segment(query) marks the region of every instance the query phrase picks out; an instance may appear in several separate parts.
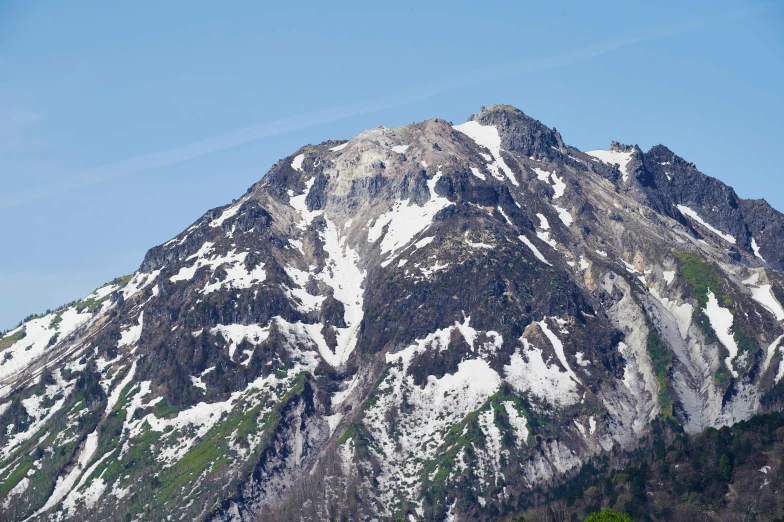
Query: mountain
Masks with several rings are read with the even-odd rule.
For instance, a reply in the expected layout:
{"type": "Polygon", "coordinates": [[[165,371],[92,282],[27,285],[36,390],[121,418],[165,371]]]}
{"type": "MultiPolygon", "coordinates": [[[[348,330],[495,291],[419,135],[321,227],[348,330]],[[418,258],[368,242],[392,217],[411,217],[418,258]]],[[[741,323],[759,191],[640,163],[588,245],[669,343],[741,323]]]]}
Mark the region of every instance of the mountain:
{"type": "MultiPolygon", "coordinates": [[[[178,236],[148,252],[138,271],[52,313],[30,318],[0,339],[0,504],[4,520],[498,520],[530,508],[533,493],[551,490],[593,463],[644,447],[663,424],[690,436],[780,410],[784,401],[784,307],[784,216],[762,200],[746,200],[660,144],[647,151],[613,142],[608,151],[582,152],[565,144],[559,133],[509,106],[484,107],[460,126],[438,119],[394,129],[375,128],[350,139],[306,146],[276,164],[238,200],[208,212],[178,236]]],[[[779,461],[761,463],[779,477],[779,461]]]]}

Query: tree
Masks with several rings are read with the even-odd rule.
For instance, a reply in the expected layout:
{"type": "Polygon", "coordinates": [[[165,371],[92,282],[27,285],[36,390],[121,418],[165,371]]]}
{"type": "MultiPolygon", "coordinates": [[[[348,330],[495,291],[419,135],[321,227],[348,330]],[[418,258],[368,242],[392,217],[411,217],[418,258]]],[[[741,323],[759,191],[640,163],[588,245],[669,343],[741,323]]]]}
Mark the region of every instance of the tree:
{"type": "Polygon", "coordinates": [[[586,518],[584,522],[634,522],[630,516],[626,514],[619,514],[608,508],[601,511],[592,513],[586,518]]]}
{"type": "Polygon", "coordinates": [[[719,462],[719,474],[721,479],[726,483],[730,481],[732,474],[732,465],[728,455],[725,453],[721,455],[719,462]]]}

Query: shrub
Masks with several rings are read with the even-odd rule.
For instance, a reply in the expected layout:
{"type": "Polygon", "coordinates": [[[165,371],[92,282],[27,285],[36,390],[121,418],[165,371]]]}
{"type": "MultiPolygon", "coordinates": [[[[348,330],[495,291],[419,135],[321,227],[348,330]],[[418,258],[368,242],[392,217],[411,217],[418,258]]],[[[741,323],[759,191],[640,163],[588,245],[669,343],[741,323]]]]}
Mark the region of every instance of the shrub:
{"type": "Polygon", "coordinates": [[[584,522],[634,522],[630,516],[626,514],[620,514],[608,508],[601,511],[592,513],[587,517],[586,517],[584,522]]]}

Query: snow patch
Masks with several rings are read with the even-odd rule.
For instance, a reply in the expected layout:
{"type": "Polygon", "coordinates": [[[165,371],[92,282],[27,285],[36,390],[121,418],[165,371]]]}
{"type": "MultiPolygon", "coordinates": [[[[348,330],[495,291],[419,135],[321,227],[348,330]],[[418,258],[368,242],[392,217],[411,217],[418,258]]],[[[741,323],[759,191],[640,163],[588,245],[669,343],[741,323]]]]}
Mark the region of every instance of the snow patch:
{"type": "Polygon", "coordinates": [[[553,199],[557,199],[564,195],[566,187],[566,185],[562,179],[556,174],[552,172],[552,185],[554,190],[554,194],[553,199]]]}
{"type": "Polygon", "coordinates": [[[561,177],[554,173],[551,173],[539,168],[533,168],[539,180],[544,181],[551,184],[554,190],[554,194],[553,199],[557,199],[563,196],[565,192],[566,185],[561,177]],[[552,182],[549,181],[552,177],[552,182]]]}
{"type": "Polygon", "coordinates": [[[557,250],[557,244],[555,240],[550,237],[550,225],[546,217],[542,214],[538,212],[537,216],[540,222],[540,226],[538,227],[542,230],[537,231],[537,237],[541,240],[546,243],[553,248],[557,250]]]}
{"type": "Polygon", "coordinates": [[[768,347],[766,353],[766,357],[763,363],[761,370],[761,374],[765,372],[769,367],[775,353],[784,337],[784,334],[782,334],[768,347]]]}
{"type": "Polygon", "coordinates": [[[289,202],[290,206],[298,212],[300,216],[300,221],[295,225],[301,230],[305,230],[316,217],[323,214],[323,210],[318,210],[310,211],[307,207],[306,199],[315,181],[315,176],[305,182],[305,189],[303,193],[294,197],[290,197],[289,202]]]}
{"type": "Polygon", "coordinates": [[[130,282],[122,289],[123,296],[126,301],[144,289],[155,281],[160,273],[160,270],[156,270],[149,273],[138,272],[134,274],[130,282]]]}
{"type": "MultiPolygon", "coordinates": [[[[269,337],[269,326],[261,327],[257,324],[247,325],[238,324],[224,325],[219,324],[208,332],[213,335],[221,334],[225,341],[229,344],[228,351],[230,359],[233,359],[237,348],[245,340],[257,347],[269,337]]],[[[253,351],[247,352],[247,362],[249,362],[253,351]]]]}
{"type": "Polygon", "coordinates": [[[510,359],[509,365],[504,366],[505,380],[509,385],[519,393],[530,393],[557,407],[567,406],[578,403],[577,384],[568,373],[561,371],[557,364],[549,364],[544,360],[542,351],[529,343],[527,339],[520,337],[524,349],[518,347],[510,359]]]}
{"type": "Polygon", "coordinates": [[[630,162],[633,153],[629,152],[623,152],[608,150],[595,150],[586,152],[586,154],[594,157],[603,162],[611,165],[618,164],[624,182],[628,181],[629,175],[627,168],[629,162],[630,162]]]}
{"type": "Polygon", "coordinates": [[[698,223],[726,241],[732,244],[736,244],[736,239],[729,234],[724,233],[712,226],[702,219],[696,211],[684,205],[677,205],[678,210],[683,214],[698,222],[698,223]]]}
{"type": "Polygon", "coordinates": [[[709,319],[710,323],[718,338],[727,349],[729,354],[725,361],[728,368],[736,379],[739,373],[734,369],[732,361],[738,355],[738,348],[732,333],[732,327],[734,318],[730,310],[720,306],[716,297],[711,290],[707,290],[708,304],[704,310],[709,319]]]}
{"type": "Polygon", "coordinates": [[[54,490],[43,507],[33,516],[35,517],[49,510],[64,498],[71,491],[77,480],[92,458],[98,446],[98,431],[96,430],[89,434],[79,455],[77,465],[65,476],[58,476],[54,490]]]}
{"type": "Polygon", "coordinates": [[[121,332],[121,337],[118,343],[118,347],[133,346],[139,341],[143,327],[143,318],[144,312],[142,311],[139,315],[137,323],[131,326],[126,330],[121,332]]]}
{"type": "Polygon", "coordinates": [[[5,510],[9,507],[12,497],[21,495],[29,487],[30,481],[29,477],[25,477],[19,481],[7,494],[6,498],[2,505],[5,510]]]}
{"type": "Polygon", "coordinates": [[[556,205],[553,205],[554,209],[558,212],[558,216],[561,221],[568,227],[573,223],[573,219],[571,215],[567,209],[560,207],[556,205]]]}
{"type": "Polygon", "coordinates": [[[207,295],[224,287],[235,289],[246,289],[266,280],[266,272],[262,262],[251,270],[246,269],[245,261],[249,252],[239,252],[233,250],[224,255],[215,255],[209,258],[214,245],[209,242],[205,242],[198,252],[190,256],[186,260],[197,259],[191,267],[182,267],[177,274],[170,278],[171,283],[192,279],[200,268],[206,267],[213,272],[218,268],[224,265],[226,276],[222,281],[208,282],[200,292],[207,295]]]}
{"type": "MultiPolygon", "coordinates": [[[[87,310],[80,314],[74,306],[66,309],[50,313],[42,317],[33,319],[12,331],[7,333],[6,337],[12,336],[24,329],[25,336],[4,350],[0,358],[0,383],[8,382],[9,377],[28,368],[38,358],[50,352],[78,328],[92,319],[93,315],[87,310]],[[50,341],[57,335],[57,340],[54,345],[49,346],[50,341]],[[57,317],[61,318],[58,323],[54,322],[57,317]]],[[[3,391],[8,391],[6,387],[0,385],[0,396],[4,395],[3,391]]]]}
{"type": "Polygon", "coordinates": [[[219,217],[211,221],[209,225],[211,227],[218,227],[222,226],[223,222],[237,214],[241,205],[241,201],[232,206],[227,209],[223,211],[219,217]]]}
{"type": "Polygon", "coordinates": [[[758,244],[757,243],[755,238],[751,238],[751,246],[754,253],[756,257],[760,259],[764,262],[766,262],[764,258],[761,256],[760,252],[760,248],[758,244]]]}
{"type": "Polygon", "coordinates": [[[501,403],[504,407],[508,417],[510,425],[515,435],[516,444],[519,447],[527,443],[529,432],[527,428],[527,421],[525,417],[518,412],[514,402],[510,401],[505,401],[501,403]]]}
{"type": "Polygon", "coordinates": [[[381,254],[390,253],[387,264],[395,257],[398,250],[409,243],[415,236],[429,228],[436,213],[452,204],[448,199],[439,196],[434,193],[434,187],[442,175],[439,171],[432,179],[427,182],[431,197],[422,207],[412,204],[407,204],[403,201],[396,201],[393,205],[392,209],[378,217],[368,232],[368,242],[375,243],[383,235],[380,245],[381,254]]]}
{"type": "Polygon", "coordinates": [[[691,325],[693,313],[694,310],[692,305],[684,302],[680,306],[675,299],[671,299],[661,296],[656,288],[650,288],[649,291],[652,296],[657,300],[672,314],[676,321],[682,339],[686,339],[688,335],[688,331],[691,325]]]}
{"type": "Polygon", "coordinates": [[[540,261],[550,266],[552,266],[550,262],[549,262],[532,242],[524,235],[517,236],[534,254],[540,261]]]}
{"type": "Polygon", "coordinates": [[[577,364],[582,367],[584,367],[588,366],[593,363],[589,360],[585,359],[583,353],[578,351],[579,352],[575,352],[575,356],[577,364]]]}
{"type": "MultiPolygon", "coordinates": [[[[494,249],[494,245],[489,244],[482,242],[474,242],[470,241],[467,237],[465,239],[465,243],[471,247],[472,248],[494,249]]],[[[467,236],[468,232],[466,235],[467,236]]]]}
{"type": "Polygon", "coordinates": [[[358,331],[364,315],[363,308],[363,299],[364,291],[362,287],[367,274],[359,267],[360,257],[358,252],[347,245],[345,236],[341,238],[337,226],[331,221],[326,219],[327,227],[322,237],[325,251],[328,256],[325,269],[317,278],[332,287],[334,298],[344,303],[344,318],[347,328],[337,328],[338,345],[334,353],[326,357],[327,362],[334,366],[342,365],[356,346],[358,331]]]}
{"type": "Polygon", "coordinates": [[[756,286],[749,286],[753,300],[759,303],[774,315],[777,321],[784,321],[784,309],[775,297],[772,291],[772,287],[769,283],[764,285],[756,286]]]}
{"type": "Polygon", "coordinates": [[[454,129],[465,134],[473,140],[479,145],[488,149],[491,153],[495,161],[488,164],[488,169],[495,178],[501,180],[503,179],[499,172],[499,167],[515,187],[520,183],[516,180],[512,171],[505,162],[501,154],[501,138],[495,126],[490,125],[484,126],[474,121],[470,121],[460,125],[454,126],[454,129]]]}
{"type": "Polygon", "coordinates": [[[304,154],[298,154],[293,160],[291,164],[291,166],[294,170],[301,171],[302,171],[302,166],[304,158],[304,154]]]}
{"type": "Polygon", "coordinates": [[[415,243],[414,246],[417,250],[426,246],[431,243],[434,239],[434,238],[435,237],[431,236],[423,239],[415,243]]]}
{"type": "Polygon", "coordinates": [[[129,371],[123,379],[112,391],[107,400],[106,413],[110,413],[114,408],[118,402],[123,389],[131,382],[135,374],[137,361],[134,361],[129,371]]]}
{"type": "Polygon", "coordinates": [[[542,320],[537,323],[539,325],[543,332],[550,342],[559,360],[569,376],[577,382],[582,383],[570,367],[565,356],[563,345],[560,340],[549,328],[546,321],[542,320]]]}
{"type": "Polygon", "coordinates": [[[512,222],[503,209],[499,204],[497,207],[497,208],[508,224],[514,226],[512,222]]]}

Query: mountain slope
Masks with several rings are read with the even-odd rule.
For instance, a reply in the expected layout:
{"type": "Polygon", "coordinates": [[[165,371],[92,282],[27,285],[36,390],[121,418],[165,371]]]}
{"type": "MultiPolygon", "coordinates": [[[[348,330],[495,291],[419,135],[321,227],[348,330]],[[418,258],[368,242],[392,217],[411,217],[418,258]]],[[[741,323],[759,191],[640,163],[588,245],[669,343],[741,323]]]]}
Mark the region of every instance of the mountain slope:
{"type": "Polygon", "coordinates": [[[609,151],[582,152],[565,144],[559,134],[511,107],[493,105],[458,126],[437,119],[396,129],[372,128],[349,141],[307,146],[282,161],[236,202],[207,213],[179,236],[149,251],[138,271],[57,312],[26,322],[0,339],[0,501],[7,519],[239,520],[390,519],[460,520],[468,516],[490,519],[513,511],[530,490],[558,482],[598,454],[636,446],[656,418],[675,418],[689,434],[736,423],[762,411],[780,409],[784,308],[784,217],[762,201],[747,201],[660,145],[649,151],[614,143],[609,151]]]}

